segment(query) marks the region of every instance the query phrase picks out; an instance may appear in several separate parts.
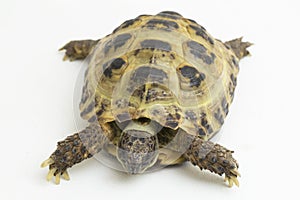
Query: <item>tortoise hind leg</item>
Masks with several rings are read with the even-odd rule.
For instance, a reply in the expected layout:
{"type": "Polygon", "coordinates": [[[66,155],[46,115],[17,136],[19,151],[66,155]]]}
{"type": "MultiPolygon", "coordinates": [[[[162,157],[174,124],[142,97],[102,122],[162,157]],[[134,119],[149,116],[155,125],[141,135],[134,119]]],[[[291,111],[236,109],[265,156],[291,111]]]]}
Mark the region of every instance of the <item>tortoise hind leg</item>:
{"type": "Polygon", "coordinates": [[[233,51],[238,58],[241,59],[251,54],[249,52],[247,49],[249,47],[254,44],[247,42],[242,42],[242,38],[243,37],[239,38],[229,41],[225,42],[226,45],[230,46],[233,51]]]}
{"type": "Polygon", "coordinates": [[[67,60],[69,59],[71,61],[78,60],[86,58],[100,40],[80,40],[76,41],[72,41],[68,43],[58,50],[66,50],[63,60],[67,60]]]}
{"type": "Polygon", "coordinates": [[[103,134],[99,125],[95,124],[91,124],[85,129],[80,132],[67,137],[65,140],[58,142],[56,150],[52,153],[48,159],[41,164],[41,167],[45,167],[49,166],[49,171],[47,176],[47,180],[50,181],[55,176],[55,183],[58,184],[60,183],[60,177],[62,176],[64,179],[69,180],[69,176],[66,170],[70,168],[75,164],[79,163],[88,158],[90,158],[95,154],[99,152],[108,141],[107,137],[103,134]]]}
{"type": "Polygon", "coordinates": [[[236,176],[240,176],[238,169],[238,164],[232,156],[233,151],[231,151],[223,147],[218,144],[215,144],[209,141],[205,141],[199,137],[196,137],[193,141],[189,148],[184,155],[186,159],[192,163],[193,165],[197,165],[201,170],[206,169],[221,176],[221,175],[225,174],[225,181],[228,181],[230,188],[234,184],[240,186],[236,176]]]}

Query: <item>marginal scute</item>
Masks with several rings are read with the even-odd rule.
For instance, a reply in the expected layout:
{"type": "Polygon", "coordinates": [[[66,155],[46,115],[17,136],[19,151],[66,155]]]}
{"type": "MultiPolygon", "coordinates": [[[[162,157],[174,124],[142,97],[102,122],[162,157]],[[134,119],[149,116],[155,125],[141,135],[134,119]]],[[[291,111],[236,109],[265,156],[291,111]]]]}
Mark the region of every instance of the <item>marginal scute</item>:
{"type": "Polygon", "coordinates": [[[150,28],[156,28],[168,31],[171,31],[173,29],[178,29],[179,27],[179,26],[176,22],[167,20],[157,19],[151,19],[153,20],[149,20],[146,24],[147,27],[150,28]],[[162,26],[164,27],[161,27],[162,26]]]}
{"type": "Polygon", "coordinates": [[[130,27],[135,24],[137,24],[142,21],[138,18],[134,18],[136,19],[131,19],[126,21],[113,31],[113,33],[115,33],[120,30],[123,29],[129,28],[130,27]]]}
{"type": "Polygon", "coordinates": [[[220,108],[215,112],[214,116],[215,118],[219,123],[221,125],[223,125],[224,122],[224,118],[222,113],[221,112],[220,108]]]}
{"type": "Polygon", "coordinates": [[[225,97],[222,99],[222,103],[221,103],[223,111],[226,117],[227,113],[228,115],[229,109],[229,105],[225,97]]]}
{"type": "MultiPolygon", "coordinates": [[[[194,20],[186,18],[186,20],[192,23],[196,24],[198,23],[194,20]]],[[[204,28],[204,27],[203,26],[203,28],[204,28]]]]}
{"type": "Polygon", "coordinates": [[[235,86],[237,85],[237,78],[233,75],[235,74],[231,74],[230,77],[230,78],[234,87],[235,86]]]}
{"type": "Polygon", "coordinates": [[[87,114],[92,112],[94,110],[95,106],[95,102],[93,100],[87,107],[87,108],[83,110],[80,114],[82,117],[87,114]]]}
{"type": "Polygon", "coordinates": [[[182,15],[176,12],[172,11],[163,11],[157,14],[160,15],[165,15],[163,14],[167,15],[170,15],[175,16],[182,17],[182,15]]]}
{"type": "Polygon", "coordinates": [[[88,120],[89,124],[90,123],[96,122],[97,118],[97,116],[93,115],[95,116],[93,116],[89,119],[88,120]]]}
{"type": "Polygon", "coordinates": [[[190,29],[191,27],[195,32],[196,30],[196,35],[200,36],[204,39],[208,41],[211,45],[214,45],[214,41],[207,33],[205,28],[200,25],[190,25],[190,29]]]}

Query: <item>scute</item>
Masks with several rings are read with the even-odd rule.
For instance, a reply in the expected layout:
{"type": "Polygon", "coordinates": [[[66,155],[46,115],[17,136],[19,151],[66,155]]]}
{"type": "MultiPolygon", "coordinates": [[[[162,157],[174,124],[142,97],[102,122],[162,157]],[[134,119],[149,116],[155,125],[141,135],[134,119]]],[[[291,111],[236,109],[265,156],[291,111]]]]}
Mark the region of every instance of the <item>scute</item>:
{"type": "Polygon", "coordinates": [[[213,38],[203,27],[192,20],[184,18],[178,13],[166,11],[155,15],[143,15],[125,22],[99,42],[92,55],[90,63],[86,73],[81,104],[81,116],[90,121],[99,120],[102,124],[114,121],[120,122],[145,117],[156,121],[165,127],[176,129],[180,128],[193,135],[198,135],[206,139],[211,138],[221,127],[228,112],[229,107],[232,101],[236,82],[236,76],[238,72],[237,58],[232,51],[225,46],[222,42],[213,38]]]}

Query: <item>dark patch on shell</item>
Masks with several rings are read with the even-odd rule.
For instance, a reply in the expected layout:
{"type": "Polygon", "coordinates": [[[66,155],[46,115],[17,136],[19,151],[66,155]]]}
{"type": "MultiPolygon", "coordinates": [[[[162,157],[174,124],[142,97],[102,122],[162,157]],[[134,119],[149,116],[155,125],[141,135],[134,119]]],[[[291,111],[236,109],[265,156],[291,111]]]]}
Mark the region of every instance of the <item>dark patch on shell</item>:
{"type": "Polygon", "coordinates": [[[141,49],[136,49],[134,52],[134,56],[136,56],[140,53],[141,49]]]}
{"type": "MultiPolygon", "coordinates": [[[[186,18],[186,20],[190,21],[189,22],[197,24],[198,23],[194,20],[186,18]]],[[[204,27],[203,28],[204,30],[204,27]]]]}
{"type": "Polygon", "coordinates": [[[103,72],[104,70],[103,74],[107,77],[111,78],[112,76],[113,70],[116,70],[121,68],[126,62],[121,58],[117,58],[113,60],[108,62],[103,65],[103,72]]]}
{"type": "Polygon", "coordinates": [[[107,111],[110,106],[111,102],[110,100],[102,98],[96,98],[96,105],[95,103],[96,111],[96,116],[99,117],[106,111],[107,111]]]}
{"type": "Polygon", "coordinates": [[[226,116],[228,114],[229,110],[229,105],[225,97],[222,99],[222,108],[226,116]]]}
{"type": "Polygon", "coordinates": [[[117,32],[118,30],[127,28],[131,26],[138,21],[140,21],[140,19],[136,18],[135,19],[131,19],[126,21],[114,30],[113,33],[117,32]]]}
{"type": "Polygon", "coordinates": [[[237,85],[237,78],[232,74],[231,73],[230,78],[232,82],[234,87],[237,85]]]}
{"type": "Polygon", "coordinates": [[[115,50],[123,46],[128,40],[132,38],[132,35],[128,33],[124,33],[124,34],[119,35],[115,38],[107,42],[105,46],[104,47],[104,52],[106,55],[113,46],[114,49],[115,50]]]}
{"type": "Polygon", "coordinates": [[[208,133],[211,134],[214,132],[212,128],[208,123],[205,127],[208,133]]]}
{"type": "Polygon", "coordinates": [[[169,13],[158,13],[157,16],[164,17],[164,18],[168,18],[176,20],[182,18],[180,16],[168,14],[169,13]]]}
{"type": "Polygon", "coordinates": [[[85,104],[85,103],[89,97],[88,87],[87,86],[89,81],[86,79],[85,82],[84,87],[83,85],[82,91],[81,104],[85,104]]]}
{"type": "Polygon", "coordinates": [[[195,120],[197,120],[197,116],[196,115],[193,111],[190,110],[185,112],[186,118],[186,119],[194,121],[195,120]]]}
{"type": "Polygon", "coordinates": [[[232,63],[233,63],[235,67],[239,68],[239,64],[235,57],[233,55],[232,57],[232,63]]]}
{"type": "Polygon", "coordinates": [[[94,122],[98,119],[97,118],[95,115],[93,116],[89,119],[88,120],[89,123],[93,123],[94,122]]]}
{"type": "Polygon", "coordinates": [[[151,81],[161,83],[163,83],[164,79],[167,79],[168,77],[166,73],[162,70],[147,66],[143,66],[136,69],[131,78],[131,80],[135,83],[144,83],[147,81],[151,81]]]}
{"type": "Polygon", "coordinates": [[[193,41],[189,41],[188,43],[187,41],[187,45],[190,49],[190,53],[191,53],[198,58],[199,58],[204,62],[209,65],[213,63],[216,56],[212,52],[209,56],[207,53],[207,49],[201,44],[197,42],[193,41]]]}
{"type": "Polygon", "coordinates": [[[203,128],[199,128],[198,130],[198,134],[201,136],[205,136],[206,134],[205,130],[203,128]]]}
{"type": "Polygon", "coordinates": [[[174,129],[178,126],[178,122],[176,121],[167,121],[165,125],[167,127],[173,128],[174,129]]]}
{"type": "MultiPolygon", "coordinates": [[[[145,96],[145,92],[146,88],[145,85],[143,85],[139,87],[133,91],[132,96],[138,97],[140,100],[141,101],[142,101],[144,94],[145,96]]],[[[131,104],[130,101],[129,104],[131,104]]]]}
{"type": "Polygon", "coordinates": [[[176,118],[176,114],[175,116],[171,114],[168,114],[167,118],[166,116],[166,121],[165,126],[167,127],[171,127],[169,128],[175,129],[178,125],[178,119],[176,118]]]}
{"type": "Polygon", "coordinates": [[[85,91],[82,93],[81,102],[79,103],[84,104],[85,104],[87,100],[89,97],[88,92],[85,91]]]}
{"type": "Polygon", "coordinates": [[[224,123],[224,118],[222,114],[220,109],[218,109],[216,113],[214,115],[215,119],[219,122],[220,125],[223,125],[224,123]]]}
{"type": "Polygon", "coordinates": [[[182,17],[182,15],[176,12],[172,11],[163,11],[157,14],[160,15],[165,14],[175,16],[182,17]]]}
{"type": "Polygon", "coordinates": [[[175,55],[172,53],[171,52],[170,57],[173,61],[175,59],[175,55]]]}
{"type": "Polygon", "coordinates": [[[151,48],[163,50],[167,51],[171,51],[172,49],[170,44],[166,42],[160,40],[148,39],[150,40],[145,40],[141,42],[142,49],[143,48],[151,48]]]}
{"type": "Polygon", "coordinates": [[[190,79],[190,87],[195,87],[193,86],[199,87],[201,83],[205,78],[206,77],[204,73],[201,73],[197,71],[194,67],[189,66],[185,66],[181,68],[180,67],[181,74],[186,78],[190,79]]]}
{"type": "Polygon", "coordinates": [[[208,123],[208,122],[206,118],[207,117],[202,117],[201,122],[201,124],[204,128],[208,123]]]}
{"type": "Polygon", "coordinates": [[[97,117],[98,116],[101,116],[105,110],[102,106],[101,106],[100,110],[96,112],[97,117]]]}
{"type": "Polygon", "coordinates": [[[115,103],[117,108],[121,109],[122,108],[126,108],[129,104],[129,102],[127,100],[123,98],[124,99],[118,99],[115,103]]]}
{"type": "Polygon", "coordinates": [[[209,132],[209,134],[213,133],[213,129],[212,128],[208,122],[207,118],[205,113],[200,114],[202,115],[201,120],[201,126],[205,128],[208,134],[209,132]]]}
{"type": "Polygon", "coordinates": [[[148,17],[152,15],[143,14],[141,15],[140,15],[136,18],[148,17]]]}
{"type": "Polygon", "coordinates": [[[213,45],[214,44],[214,40],[209,36],[208,35],[205,29],[205,28],[200,25],[190,25],[190,29],[191,28],[196,31],[196,35],[200,36],[204,39],[208,41],[209,43],[213,45]]]}
{"type": "Polygon", "coordinates": [[[176,22],[167,20],[157,19],[151,19],[153,20],[149,20],[146,24],[146,27],[153,29],[151,28],[159,28],[163,30],[170,31],[176,29],[180,28],[179,27],[179,26],[176,22]],[[163,25],[163,27],[158,26],[160,25],[163,25]]]}
{"type": "Polygon", "coordinates": [[[92,112],[92,111],[95,107],[95,103],[93,100],[87,107],[86,109],[85,109],[80,113],[81,117],[82,117],[92,112]]]}
{"type": "Polygon", "coordinates": [[[234,95],[235,87],[231,81],[229,84],[229,94],[231,98],[231,103],[233,101],[234,95]]]}
{"type": "Polygon", "coordinates": [[[148,103],[151,102],[157,99],[158,93],[155,89],[148,89],[145,100],[147,104],[148,103]]]}
{"type": "MultiPolygon", "coordinates": [[[[167,101],[169,99],[173,99],[173,93],[169,91],[169,90],[165,88],[161,88],[157,83],[152,83],[150,88],[148,88],[147,92],[144,94],[146,94],[145,99],[145,103],[150,103],[156,101],[167,101]]],[[[180,116],[179,117],[180,119],[180,116]]]]}

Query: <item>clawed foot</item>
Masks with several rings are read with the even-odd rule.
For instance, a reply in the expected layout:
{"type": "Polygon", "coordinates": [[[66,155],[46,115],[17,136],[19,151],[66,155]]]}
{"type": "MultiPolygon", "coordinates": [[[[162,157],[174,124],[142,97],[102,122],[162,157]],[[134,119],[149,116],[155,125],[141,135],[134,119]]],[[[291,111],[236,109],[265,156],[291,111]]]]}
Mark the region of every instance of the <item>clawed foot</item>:
{"type": "Polygon", "coordinates": [[[66,50],[65,55],[63,59],[64,61],[66,60],[75,61],[73,60],[83,59],[87,57],[95,45],[97,44],[98,40],[82,40],[78,41],[72,41],[66,44],[66,45],[59,49],[59,51],[66,50]]]}
{"type": "Polygon", "coordinates": [[[221,176],[224,174],[225,176],[225,181],[228,182],[229,187],[232,187],[234,184],[239,187],[239,182],[236,178],[241,175],[238,171],[239,166],[237,162],[232,155],[234,152],[218,144],[215,144],[209,141],[205,141],[200,138],[196,138],[190,147],[185,154],[185,158],[193,164],[198,166],[201,170],[206,169],[221,176]]]}
{"type": "Polygon", "coordinates": [[[214,145],[214,150],[211,151],[207,156],[207,157],[209,164],[208,168],[209,170],[218,174],[221,176],[225,173],[225,182],[228,182],[228,186],[231,187],[235,184],[238,188],[239,186],[239,182],[237,178],[241,176],[238,170],[239,166],[237,162],[233,157],[232,155],[234,152],[223,147],[218,144],[214,145]]]}
{"type": "Polygon", "coordinates": [[[241,177],[241,176],[237,169],[232,170],[230,171],[231,173],[231,175],[225,175],[225,180],[223,181],[228,182],[228,186],[231,187],[232,187],[234,183],[238,188],[239,186],[239,182],[237,178],[237,177],[241,177]]]}
{"type": "Polygon", "coordinates": [[[238,168],[239,166],[237,162],[232,156],[233,151],[228,150],[224,150],[218,153],[218,155],[219,155],[216,163],[214,163],[213,167],[217,169],[214,171],[220,175],[225,174],[225,182],[228,182],[228,186],[231,187],[235,184],[238,188],[239,186],[239,182],[237,178],[237,177],[241,177],[240,172],[239,174],[238,168]]]}
{"type": "Polygon", "coordinates": [[[56,184],[60,184],[60,177],[61,177],[66,180],[70,180],[69,174],[68,174],[67,170],[63,171],[62,171],[55,167],[54,159],[50,158],[46,160],[41,164],[42,169],[43,168],[49,166],[49,171],[46,177],[47,181],[53,180],[52,179],[54,176],[55,178],[55,182],[56,184]]]}

